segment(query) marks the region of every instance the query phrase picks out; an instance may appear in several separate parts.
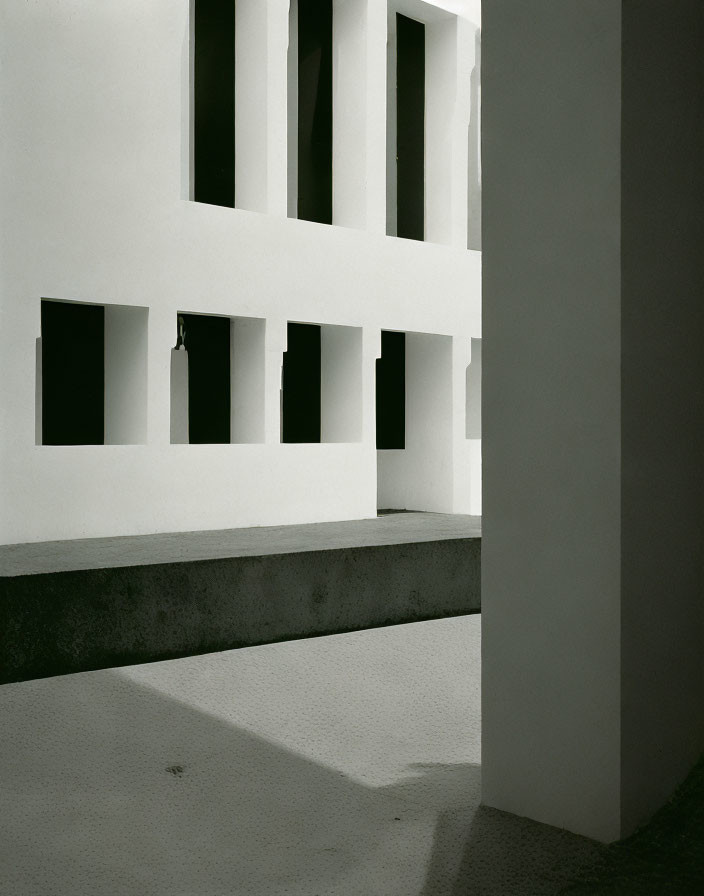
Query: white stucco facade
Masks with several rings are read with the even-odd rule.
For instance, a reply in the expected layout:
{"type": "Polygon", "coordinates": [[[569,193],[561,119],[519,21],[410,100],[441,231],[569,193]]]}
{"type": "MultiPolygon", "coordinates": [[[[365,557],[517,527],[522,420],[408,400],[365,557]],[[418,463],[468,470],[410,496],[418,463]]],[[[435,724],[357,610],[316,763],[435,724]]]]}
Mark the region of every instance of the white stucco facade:
{"type": "Polygon", "coordinates": [[[479,93],[472,88],[478,28],[460,4],[384,3],[379,0],[335,0],[333,10],[333,225],[318,224],[291,218],[291,184],[289,4],[286,0],[237,0],[236,86],[236,209],[192,202],[192,27],[189,0],[46,0],[40,3],[6,0],[0,14],[2,58],[2,235],[0,245],[0,365],[2,432],[0,543],[349,519],[374,516],[378,506],[481,513],[480,440],[466,421],[471,342],[481,338],[480,252],[467,249],[472,210],[464,203],[478,174],[469,121],[479,93]],[[87,302],[106,307],[106,439],[113,445],[41,445],[40,300],[87,302]],[[426,20],[426,243],[387,236],[387,20],[394,9],[426,20]],[[232,317],[236,361],[233,365],[233,444],[177,444],[179,407],[172,407],[172,387],[179,377],[172,356],[178,311],[232,317]],[[288,321],[323,324],[323,431],[321,444],[282,444],[280,433],[281,370],[288,321]],[[375,363],[385,329],[407,332],[407,447],[401,459],[375,449],[375,363]]]}

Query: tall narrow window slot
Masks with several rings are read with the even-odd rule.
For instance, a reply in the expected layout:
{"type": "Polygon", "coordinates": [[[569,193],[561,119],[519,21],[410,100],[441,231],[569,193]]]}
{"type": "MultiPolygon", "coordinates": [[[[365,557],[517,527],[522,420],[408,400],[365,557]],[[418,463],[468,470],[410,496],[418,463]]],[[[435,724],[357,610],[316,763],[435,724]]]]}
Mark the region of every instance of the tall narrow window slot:
{"type": "Polygon", "coordinates": [[[188,359],[188,442],[193,443],[230,443],[231,406],[230,361],[230,318],[195,314],[180,314],[183,321],[183,339],[188,359]]]}
{"type": "Polygon", "coordinates": [[[295,323],[288,322],[287,349],[283,357],[282,441],[286,443],[313,443],[321,441],[321,329],[320,325],[295,323]]]}
{"type": "Polygon", "coordinates": [[[396,17],[397,33],[397,226],[397,236],[420,240],[424,240],[425,120],[425,26],[421,23],[397,13],[396,17]]]}
{"type": "Polygon", "coordinates": [[[235,0],[195,0],[194,43],[194,120],[193,124],[194,154],[194,200],[200,202],[234,208],[235,132],[235,0]]]}
{"type": "Polygon", "coordinates": [[[332,222],[332,0],[298,0],[298,218],[328,224],[332,222]]]}
{"type": "Polygon", "coordinates": [[[104,307],[97,305],[41,300],[42,409],[42,444],[47,445],[95,445],[104,443],[104,307]]]}
{"type": "Polygon", "coordinates": [[[405,415],[406,393],[405,370],[405,333],[401,332],[381,331],[381,357],[376,363],[376,449],[405,449],[405,415]]]}

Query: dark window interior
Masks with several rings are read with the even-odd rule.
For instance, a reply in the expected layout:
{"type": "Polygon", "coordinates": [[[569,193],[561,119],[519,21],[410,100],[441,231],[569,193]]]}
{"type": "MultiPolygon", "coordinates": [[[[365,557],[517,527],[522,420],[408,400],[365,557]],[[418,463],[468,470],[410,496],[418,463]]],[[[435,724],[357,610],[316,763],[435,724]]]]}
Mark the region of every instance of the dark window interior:
{"type": "Polygon", "coordinates": [[[405,333],[399,332],[382,331],[381,347],[382,351],[381,358],[376,360],[376,448],[381,449],[405,449],[405,333]]]}
{"type": "Polygon", "coordinates": [[[199,202],[234,208],[235,123],[234,119],[235,95],[235,0],[195,0],[194,47],[194,199],[199,202]]]}
{"type": "Polygon", "coordinates": [[[67,303],[41,300],[42,365],[42,443],[48,445],[104,444],[104,306],[67,303]]]}
{"type": "Polygon", "coordinates": [[[396,19],[397,25],[397,236],[420,240],[424,240],[424,179],[425,87],[425,26],[421,23],[397,13],[396,19]]]}
{"type": "Polygon", "coordinates": [[[332,0],[299,0],[298,15],[298,218],[323,223],[332,224],[332,0]]]}
{"type": "Polygon", "coordinates": [[[230,443],[230,318],[191,314],[183,314],[185,329],[185,344],[188,354],[189,443],[230,443]]]}
{"type": "Polygon", "coordinates": [[[321,329],[319,325],[288,323],[287,349],[283,358],[282,441],[287,443],[320,442],[321,436],[321,329]]]}

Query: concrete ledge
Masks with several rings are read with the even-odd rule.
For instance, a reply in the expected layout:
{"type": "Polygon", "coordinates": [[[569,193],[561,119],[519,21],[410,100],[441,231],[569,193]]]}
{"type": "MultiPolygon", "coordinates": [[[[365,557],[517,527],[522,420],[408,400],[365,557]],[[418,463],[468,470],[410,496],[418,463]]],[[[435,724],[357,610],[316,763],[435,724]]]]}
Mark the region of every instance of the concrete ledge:
{"type": "MultiPolygon", "coordinates": [[[[278,641],[477,612],[480,608],[480,537],[454,537],[449,531],[437,539],[308,550],[301,546],[282,552],[153,563],[144,560],[132,564],[6,575],[0,579],[0,683],[159,660],[278,641]]],[[[426,538],[432,529],[434,515],[428,515],[426,538]]],[[[401,514],[393,524],[403,530],[401,514]]]]}

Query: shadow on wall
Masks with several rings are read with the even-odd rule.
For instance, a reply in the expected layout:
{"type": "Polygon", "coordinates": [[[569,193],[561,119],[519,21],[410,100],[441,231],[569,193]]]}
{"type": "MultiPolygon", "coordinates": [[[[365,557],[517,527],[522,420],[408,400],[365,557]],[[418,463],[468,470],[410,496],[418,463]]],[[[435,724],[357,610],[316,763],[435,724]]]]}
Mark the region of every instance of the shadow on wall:
{"type": "Polygon", "coordinates": [[[481,167],[480,144],[480,83],[481,61],[481,32],[478,28],[475,35],[475,64],[471,74],[470,87],[471,102],[468,135],[468,201],[467,205],[468,213],[468,236],[467,249],[481,250],[481,167]]]}

